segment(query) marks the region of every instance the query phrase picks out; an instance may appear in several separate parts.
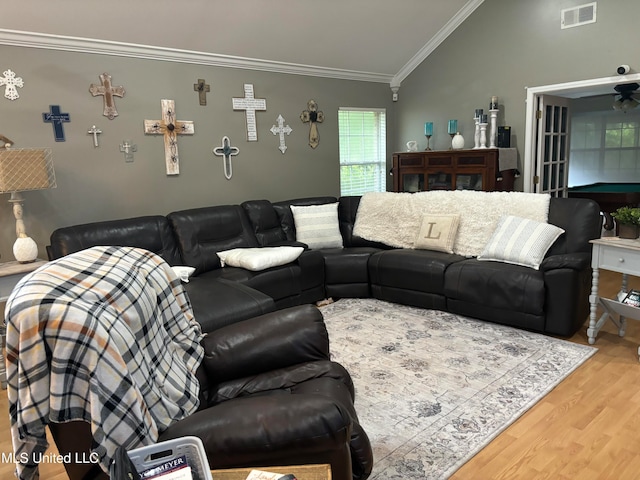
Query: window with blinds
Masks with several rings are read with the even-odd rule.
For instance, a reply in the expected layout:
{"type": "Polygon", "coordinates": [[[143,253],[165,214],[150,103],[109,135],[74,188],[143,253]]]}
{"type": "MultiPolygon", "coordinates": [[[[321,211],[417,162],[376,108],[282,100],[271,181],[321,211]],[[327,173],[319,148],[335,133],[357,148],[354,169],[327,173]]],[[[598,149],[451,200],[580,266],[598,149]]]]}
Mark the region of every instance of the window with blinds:
{"type": "Polygon", "coordinates": [[[339,133],[340,167],[340,184],[342,196],[355,195],[361,195],[367,192],[381,192],[386,190],[386,109],[370,109],[344,108],[340,107],[338,113],[339,133]]]}
{"type": "Polygon", "coordinates": [[[605,112],[591,112],[573,115],[571,121],[569,186],[576,186],[589,184],[597,182],[640,182],[640,113],[632,110],[627,113],[617,111],[605,112]]]}

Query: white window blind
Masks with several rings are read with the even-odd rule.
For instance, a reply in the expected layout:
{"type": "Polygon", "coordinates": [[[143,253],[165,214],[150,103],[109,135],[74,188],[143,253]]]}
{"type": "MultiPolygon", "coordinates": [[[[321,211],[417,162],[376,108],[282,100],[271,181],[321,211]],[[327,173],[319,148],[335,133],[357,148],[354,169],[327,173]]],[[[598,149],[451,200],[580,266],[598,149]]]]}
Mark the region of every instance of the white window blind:
{"type": "Polygon", "coordinates": [[[340,167],[340,183],[342,196],[359,195],[372,191],[379,192],[386,190],[386,113],[385,109],[340,108],[338,112],[339,131],[340,167]]]}
{"type": "Polygon", "coordinates": [[[573,115],[571,121],[569,187],[589,184],[597,182],[640,182],[640,112],[633,110],[625,113],[619,111],[603,112],[590,112],[573,115]]]}

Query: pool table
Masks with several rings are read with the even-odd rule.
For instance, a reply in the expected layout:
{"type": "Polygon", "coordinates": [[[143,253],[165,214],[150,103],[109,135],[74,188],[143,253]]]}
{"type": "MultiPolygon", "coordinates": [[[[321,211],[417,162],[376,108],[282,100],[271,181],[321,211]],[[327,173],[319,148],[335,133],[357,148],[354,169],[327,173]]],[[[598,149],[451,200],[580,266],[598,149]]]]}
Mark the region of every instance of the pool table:
{"type": "Polygon", "coordinates": [[[594,184],[572,187],[568,188],[568,196],[576,198],[588,198],[597,202],[605,218],[604,228],[612,231],[615,226],[611,213],[620,207],[629,205],[636,206],[640,206],[640,183],[594,183],[594,184]]]}

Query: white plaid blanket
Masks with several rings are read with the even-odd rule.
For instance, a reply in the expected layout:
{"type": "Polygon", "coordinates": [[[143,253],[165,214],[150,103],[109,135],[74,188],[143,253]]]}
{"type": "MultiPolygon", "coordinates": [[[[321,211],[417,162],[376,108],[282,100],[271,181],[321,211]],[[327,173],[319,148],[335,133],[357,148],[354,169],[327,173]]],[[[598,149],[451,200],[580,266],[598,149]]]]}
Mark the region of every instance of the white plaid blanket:
{"type": "Polygon", "coordinates": [[[199,386],[194,374],[203,357],[201,326],[194,320],[190,303],[179,280],[168,265],[158,256],[145,250],[125,247],[95,247],[53,261],[23,278],[15,288],[6,304],[5,320],[7,325],[6,353],[11,431],[19,479],[38,479],[38,462],[48,446],[44,427],[50,422],[86,421],[90,423],[94,442],[93,458],[98,457],[101,468],[106,472],[117,447],[121,445],[129,449],[154,443],[161,432],[174,422],[187,416],[197,410],[199,386]]]}

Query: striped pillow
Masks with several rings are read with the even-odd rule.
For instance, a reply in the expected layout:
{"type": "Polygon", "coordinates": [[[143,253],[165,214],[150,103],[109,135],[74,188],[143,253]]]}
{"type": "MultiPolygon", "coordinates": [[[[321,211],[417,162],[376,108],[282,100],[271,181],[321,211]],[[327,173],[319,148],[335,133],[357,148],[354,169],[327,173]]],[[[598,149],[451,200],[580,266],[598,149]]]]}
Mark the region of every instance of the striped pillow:
{"type": "Polygon", "coordinates": [[[338,203],[306,206],[290,206],[294,219],[296,234],[296,240],[307,245],[310,249],[329,248],[343,248],[343,240],[339,230],[338,213],[338,203]]]}
{"type": "Polygon", "coordinates": [[[478,256],[478,260],[487,261],[499,261],[528,267],[538,270],[548,250],[564,230],[554,225],[514,216],[503,216],[499,221],[497,227],[482,253],[478,256]]]}

